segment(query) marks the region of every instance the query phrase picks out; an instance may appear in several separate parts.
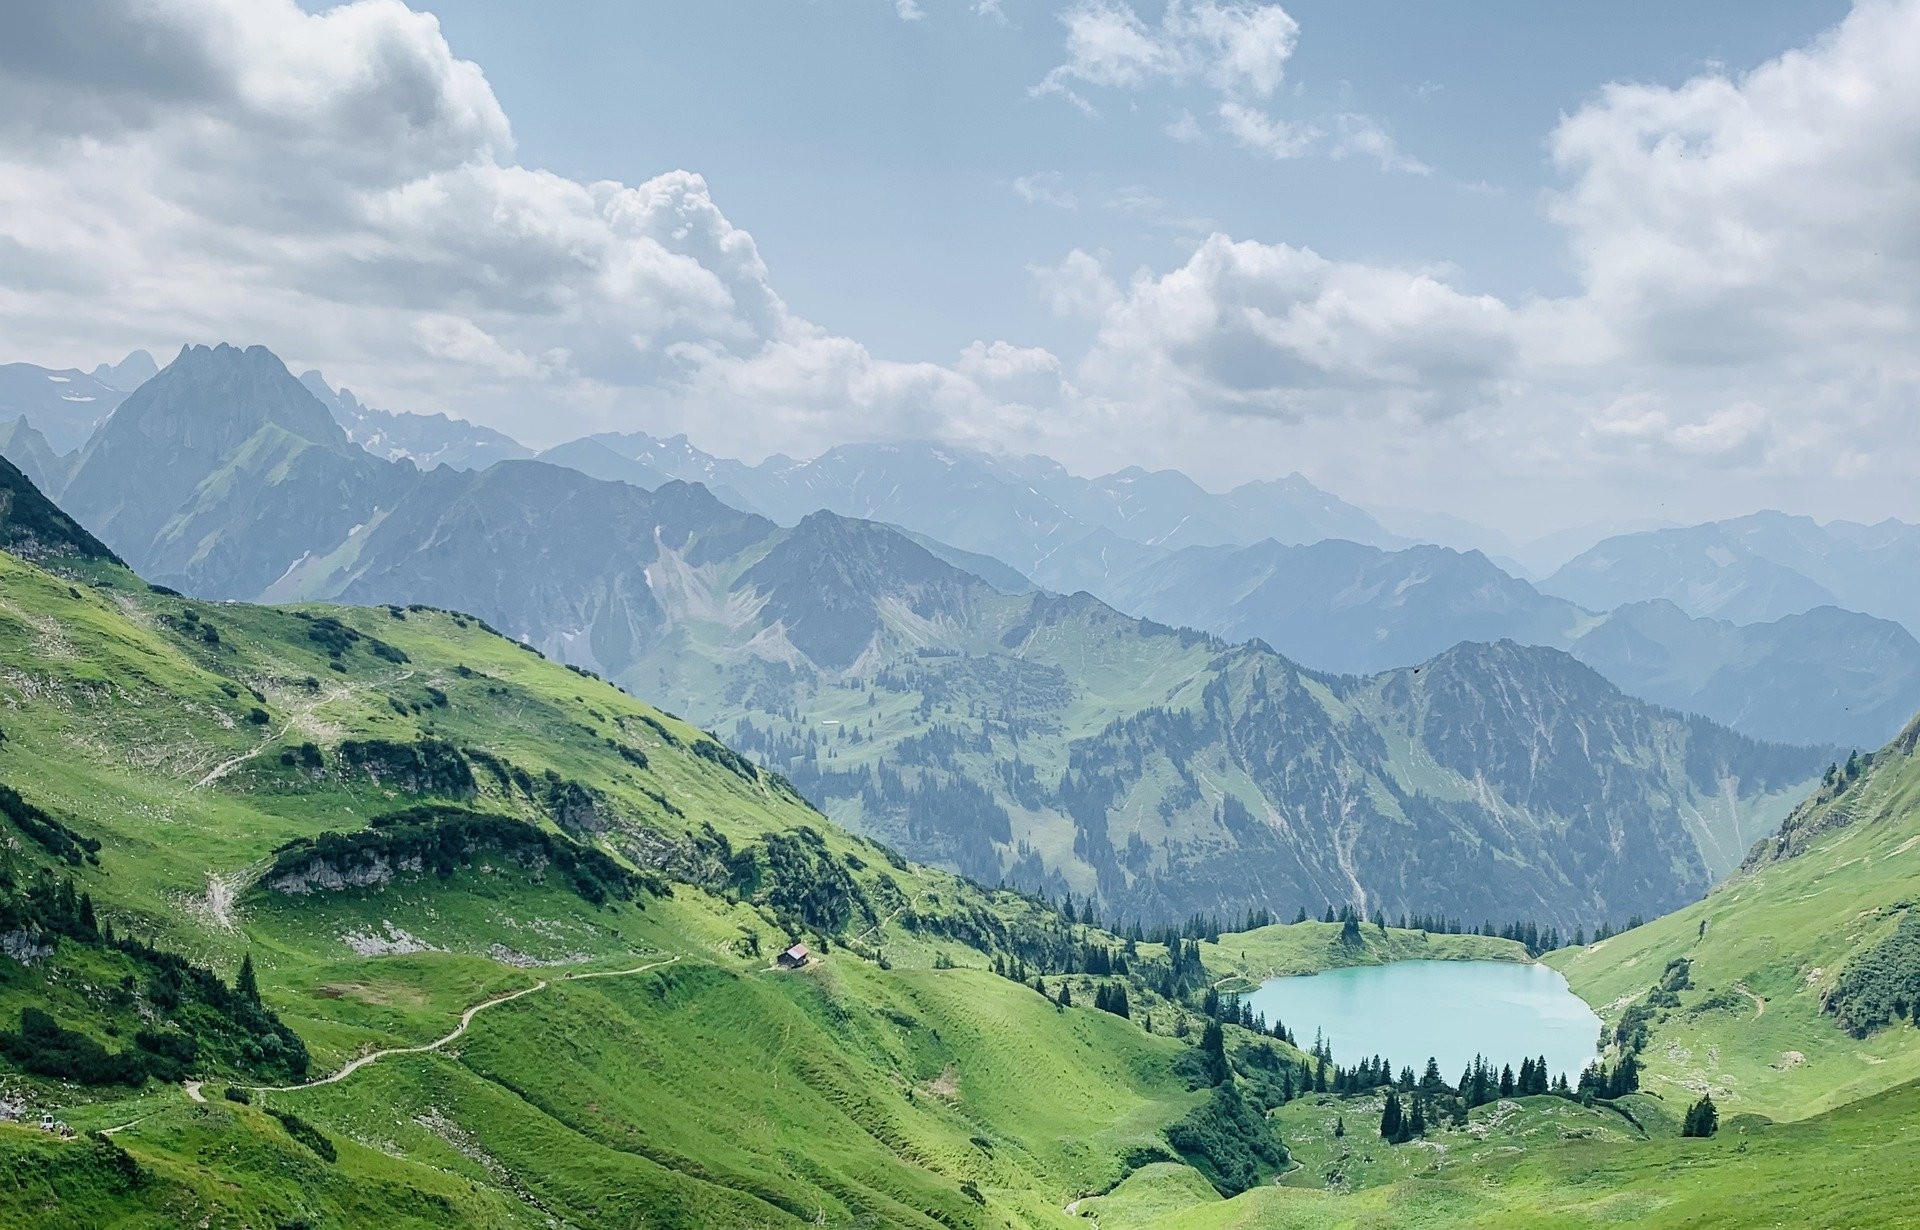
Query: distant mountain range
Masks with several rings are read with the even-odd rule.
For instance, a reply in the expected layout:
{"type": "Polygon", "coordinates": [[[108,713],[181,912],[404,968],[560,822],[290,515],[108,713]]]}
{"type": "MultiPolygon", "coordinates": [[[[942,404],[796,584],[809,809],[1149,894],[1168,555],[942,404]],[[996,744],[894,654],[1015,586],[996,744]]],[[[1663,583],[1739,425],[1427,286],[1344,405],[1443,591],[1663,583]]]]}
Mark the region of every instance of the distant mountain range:
{"type": "Polygon", "coordinates": [[[498,461],[531,457],[534,452],[503,433],[442,414],[425,415],[374,409],[360,402],[348,388],[332,388],[319,371],[309,370],[299,380],[327,409],[351,441],[373,455],[387,460],[408,461],[424,471],[444,464],[456,469],[481,469],[498,461]]]}
{"type": "Polygon", "coordinates": [[[1562,566],[1542,583],[1541,589],[1598,610],[1647,599],[1665,599],[1688,613],[1745,623],[1764,622],[1826,606],[1838,606],[1895,621],[1920,634],[1920,526],[1889,519],[1872,525],[1838,521],[1821,525],[1810,518],[1769,511],[1723,521],[1608,538],[1562,566]]]}
{"type": "MultiPolygon", "coordinates": [[[[357,447],[328,406],[265,349],[191,347],[125,400],[82,450],[62,497],[73,514],[153,581],[208,596],[416,603],[469,611],[554,656],[601,673],[728,734],[847,824],[972,875],[1097,895],[1113,911],[1157,917],[1261,903],[1275,909],[1336,903],[1573,923],[1659,911],[1695,896],[1768,830],[1835,752],[1762,743],[1626,696],[1562,651],[1506,643],[1452,647],[1419,665],[1357,678],[1314,673],[1259,643],[1241,644],[1124,615],[1094,598],[1034,590],[1004,564],[993,583],[965,569],[977,544],[1133,530],[1178,542],[1200,500],[1183,484],[1140,475],[1083,483],[1033,464],[1026,488],[983,458],[924,447],[843,449],[813,463],[720,464],[672,441],[606,451],[656,474],[698,465],[758,507],[744,511],[677,477],[649,490],[545,462],[507,459],[477,471],[419,468],[357,447]],[[818,509],[781,526],[811,491],[891,517],[920,533],[818,509]],[[951,546],[911,523],[938,516],[969,539],[951,546]]],[[[1261,525],[1347,514],[1284,482],[1232,496],[1261,525]]]]}
{"type": "Polygon", "coordinates": [[[1273,542],[1167,552],[1102,534],[1058,552],[1033,573],[1036,583],[1058,590],[1084,589],[1121,609],[1169,624],[1196,627],[1232,640],[1258,638],[1308,666],[1337,673],[1366,674],[1424,660],[1464,641],[1510,640],[1566,650],[1633,695],[1712,718],[1758,738],[1802,743],[1837,742],[1866,749],[1884,743],[1920,705],[1920,642],[1900,623],[1830,606],[1749,625],[1690,615],[1669,601],[1635,602],[1601,615],[1511,576],[1481,554],[1426,545],[1391,552],[1341,540],[1292,547],[1273,542]]]}
{"type": "MultiPolygon", "coordinates": [[[[1764,740],[1871,747],[1885,740],[1920,703],[1920,644],[1907,629],[1836,601],[1835,590],[1897,608],[1906,527],[1826,527],[1772,513],[1716,526],[1619,536],[1591,550],[1537,586],[1482,553],[1406,542],[1367,513],[1294,476],[1214,494],[1174,471],[1130,470],[1087,480],[1042,457],[1008,459],[921,442],[841,446],[807,462],[777,456],[755,465],[709,455],[685,440],[636,433],[590,436],[541,452],[540,461],[652,491],[674,481],[699,482],[728,506],[790,525],[821,509],[892,525],[936,556],[1008,593],[1085,591],[1131,614],[1236,640],[1256,638],[1314,670],[1363,675],[1424,661],[1464,641],[1502,640],[1565,649],[1635,696],[1711,717],[1764,740]],[[1684,585],[1660,568],[1703,579],[1684,585]]],[[[531,453],[505,435],[455,418],[375,411],[311,370],[272,395],[287,404],[297,382],[339,430],[312,412],[232,459],[243,470],[284,465],[295,440],[321,450],[256,493],[260,506],[236,507],[232,497],[247,486],[216,475],[186,510],[151,492],[138,498],[166,515],[134,553],[161,582],[237,599],[286,590],[340,545],[320,532],[271,533],[277,508],[335,507],[329,527],[364,527],[391,507],[411,468],[477,470],[531,453]],[[260,523],[235,539],[208,535],[229,515],[260,523]]],[[[44,437],[36,420],[58,414],[68,437],[153,364],[139,352],[89,375],[14,365],[6,384],[23,416],[0,424],[0,448],[44,489],[64,496],[84,458],[44,437]]],[[[109,521],[121,515],[107,494],[139,467],[88,461],[89,477],[72,488],[83,507],[109,521]]],[[[1480,527],[1450,522],[1439,529],[1471,538],[1480,527]]],[[[124,459],[142,457],[146,443],[118,445],[124,459]]],[[[1398,527],[1434,521],[1398,511],[1398,527]]]]}

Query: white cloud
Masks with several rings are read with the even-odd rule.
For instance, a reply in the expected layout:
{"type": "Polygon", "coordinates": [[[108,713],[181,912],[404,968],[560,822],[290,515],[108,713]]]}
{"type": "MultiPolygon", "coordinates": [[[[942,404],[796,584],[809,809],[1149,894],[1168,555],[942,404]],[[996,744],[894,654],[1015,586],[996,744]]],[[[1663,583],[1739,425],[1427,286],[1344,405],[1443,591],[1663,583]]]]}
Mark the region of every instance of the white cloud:
{"type": "MultiPolygon", "coordinates": [[[[478,67],[455,58],[432,17],[380,0],[306,14],[288,0],[81,0],[10,8],[0,22],[0,326],[15,357],[89,366],[105,354],[181,340],[263,342],[394,408],[453,411],[547,442],[645,411],[650,429],[695,428],[713,448],[804,452],[844,439],[918,433],[1012,447],[1050,442],[1073,458],[1201,463],[1217,477],[1250,477],[1271,467],[1258,447],[1220,448],[1220,428],[1327,459],[1328,474],[1406,502],[1420,473],[1439,503],[1469,468],[1519,500],[1630,488],[1663,499],[1703,473],[1760,501],[1823,476],[1853,491],[1908,491],[1920,465],[1920,353],[1920,0],[1864,0],[1827,36],[1740,76],[1714,70],[1674,87],[1614,84],[1563,120],[1548,142],[1561,182],[1548,203],[1579,281],[1563,298],[1503,301],[1477,292],[1459,271],[1410,261],[1337,259],[1289,244],[1196,234],[1173,266],[1131,273],[1086,250],[1032,272],[1043,300],[1092,336],[1084,355],[978,341],[949,364],[889,362],[797,315],[778,293],[752,236],[729,221],[700,175],[674,170],[636,184],[581,182],[518,164],[511,126],[478,67]]],[[[1305,134],[1270,113],[1297,30],[1275,5],[1174,3],[1156,25],[1115,3],[1080,3],[1069,15],[1069,58],[1049,78],[1062,93],[1177,83],[1211,92],[1203,114],[1238,141],[1291,156],[1305,134]]],[[[1318,149],[1421,174],[1379,124],[1349,112],[1319,122],[1318,149]]],[[[1130,189],[1083,202],[1176,225],[1158,194],[1130,189]]],[[[1082,204],[1044,172],[1013,184],[1030,201],[1082,204]]]]}
{"type": "Polygon", "coordinates": [[[1425,176],[1431,174],[1432,168],[1400,151],[1393,138],[1376,119],[1362,114],[1347,112],[1335,116],[1334,140],[1329,152],[1330,157],[1340,160],[1351,156],[1373,158],[1385,170],[1425,176]]]}
{"type": "MultiPolygon", "coordinates": [[[[1134,404],[1141,422],[1162,422],[1168,405],[1202,422],[1209,413],[1295,422],[1294,436],[1335,453],[1348,448],[1319,427],[1373,413],[1450,465],[1473,465],[1531,496],[1639,488],[1663,500],[1711,473],[1709,489],[1778,504],[1785,479],[1797,498],[1820,488],[1836,503],[1910,487],[1920,459],[1912,412],[1920,395],[1920,74],[1920,1],[1863,0],[1837,28],[1808,45],[1737,77],[1716,69],[1677,86],[1611,85],[1560,123],[1549,144],[1564,183],[1548,203],[1581,278],[1564,298],[1504,301],[1465,290],[1460,272],[1331,260],[1293,247],[1209,237],[1182,266],[1121,279],[1086,252],[1037,274],[1044,296],[1097,327],[1095,344],[1073,369],[1075,385],[1104,406],[1134,404]]],[[[1423,172],[1373,123],[1347,115],[1327,137],[1335,149],[1411,173],[1423,172]]],[[[1245,143],[1292,155],[1300,146],[1290,129],[1263,130],[1249,107],[1222,114],[1245,143]]]]}
{"type": "Polygon", "coordinates": [[[1053,274],[1057,304],[1098,312],[1099,336],[1078,372],[1080,384],[1097,394],[1176,402],[1191,408],[1289,419],[1370,410],[1423,417],[1459,413],[1487,400],[1510,371],[1515,351],[1512,311],[1494,298],[1461,294],[1427,273],[1328,260],[1309,250],[1228,239],[1217,234],[1205,240],[1183,266],[1160,277],[1141,273],[1122,291],[1088,254],[1077,252],[1053,274]]]}
{"type": "Polygon", "coordinates": [[[188,339],[261,342],[397,408],[453,410],[544,441],[605,424],[620,407],[642,405],[665,420],[720,419],[745,446],[807,448],[850,425],[937,431],[943,414],[969,415],[987,400],[963,375],[931,365],[890,364],[794,315],[775,291],[752,236],[726,219],[699,174],[671,171],[639,184],[585,183],[516,164],[510,124],[478,67],[453,56],[435,20],[394,0],[366,0],[307,15],[288,0],[93,0],[9,11],[0,43],[0,326],[22,358],[97,354],[188,339]]]}
{"type": "Polygon", "coordinates": [[[894,0],[894,5],[898,18],[903,21],[918,21],[923,19],[926,14],[917,0],[894,0]]]}
{"type": "MultiPolygon", "coordinates": [[[[1359,113],[1342,111],[1319,123],[1275,116],[1261,106],[1277,92],[1299,41],[1300,25],[1278,4],[1169,1],[1157,26],[1148,24],[1126,0],[1080,0],[1061,17],[1066,27],[1066,59],[1030,90],[1033,95],[1058,95],[1091,115],[1098,113],[1088,94],[1090,88],[1130,91],[1156,86],[1205,86],[1218,96],[1213,108],[1220,130],[1241,147],[1274,160],[1296,159],[1323,149],[1330,158],[1365,157],[1378,162],[1383,170],[1427,175],[1430,167],[1401,151],[1380,121],[1359,113]]],[[[1184,144],[1204,140],[1204,130],[1190,110],[1183,109],[1162,130],[1184,144]]]]}
{"type": "Polygon", "coordinates": [[[1012,187],[1015,194],[1028,204],[1040,204],[1071,211],[1077,209],[1078,203],[1074,193],[1066,187],[1062,176],[1057,171],[1046,171],[1019,177],[1013,180],[1012,187]]]}
{"type": "Polygon", "coordinates": [[[1319,130],[1311,126],[1273,118],[1259,110],[1234,101],[1226,101],[1219,106],[1218,115],[1227,134],[1245,148],[1274,159],[1283,160],[1301,157],[1309,151],[1322,135],[1319,130]]]}
{"type": "Polygon", "coordinates": [[[1157,26],[1149,26],[1125,0],[1081,0],[1061,16],[1067,30],[1065,61],[1050,71],[1033,89],[1034,94],[1057,94],[1092,112],[1093,106],[1080,90],[1090,87],[1128,91],[1154,84],[1202,84],[1231,97],[1267,98],[1279,86],[1298,39],[1298,24],[1280,5],[1210,0],[1169,0],[1157,26]]]}

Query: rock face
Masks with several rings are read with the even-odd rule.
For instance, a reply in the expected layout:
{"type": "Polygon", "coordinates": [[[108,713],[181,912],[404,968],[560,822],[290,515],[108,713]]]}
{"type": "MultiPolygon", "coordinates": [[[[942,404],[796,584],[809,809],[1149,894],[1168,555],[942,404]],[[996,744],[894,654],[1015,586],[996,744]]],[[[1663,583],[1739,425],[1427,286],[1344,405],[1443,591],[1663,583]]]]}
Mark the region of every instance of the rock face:
{"type": "Polygon", "coordinates": [[[404,492],[412,468],[375,459],[353,445],[320,403],[265,348],[186,347],[174,361],[130,396],[87,444],[61,497],[66,505],[149,580],[212,598],[253,598],[308,553],[337,543],[404,492]]]}
{"type": "Polygon", "coordinates": [[[0,955],[19,963],[30,965],[53,956],[55,949],[53,940],[38,932],[21,929],[0,932],[0,955]]]}
{"type": "Polygon", "coordinates": [[[30,479],[6,459],[0,457],[0,547],[21,557],[38,560],[74,557],[117,563],[121,562],[108,548],[45,497],[30,479]]]}
{"type": "Polygon", "coordinates": [[[442,414],[428,415],[380,410],[361,403],[349,389],[331,387],[317,370],[301,374],[300,381],[328,410],[350,440],[370,454],[386,460],[407,462],[424,471],[443,465],[462,470],[482,469],[498,461],[528,458],[533,452],[503,433],[442,414]]]}

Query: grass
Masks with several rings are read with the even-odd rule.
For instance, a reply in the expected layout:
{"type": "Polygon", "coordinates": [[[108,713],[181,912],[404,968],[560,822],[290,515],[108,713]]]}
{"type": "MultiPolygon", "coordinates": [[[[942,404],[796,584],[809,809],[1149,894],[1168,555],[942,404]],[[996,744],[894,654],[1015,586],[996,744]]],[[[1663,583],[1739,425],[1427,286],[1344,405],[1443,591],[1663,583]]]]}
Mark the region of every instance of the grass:
{"type": "MultiPolygon", "coordinates": [[[[954,912],[1013,918],[1033,905],[891,857],[833,827],[777,782],[693,753],[704,734],[601,681],[564,669],[449,612],[209,605],[154,592],[114,567],[65,578],[0,555],[0,691],[8,701],[0,778],[101,847],[99,865],[71,869],[106,921],[231,973],[251,952],[266,1000],[310,1045],[316,1077],[369,1050],[418,1045],[446,1035],[470,1005],[547,979],[549,987],[485,1013],[445,1051],[388,1057],[335,1085],[264,1095],[249,1109],[217,1096],[230,1076],[210,1072],[205,1105],[167,1088],[102,1093],[0,1074],[0,1083],[83,1129],[116,1127],[115,1151],[14,1130],[0,1133],[0,1224],[520,1224],[606,1224],[643,1207],[651,1225],[783,1225],[829,1218],[886,1225],[1011,1226],[1064,1221],[1063,1204],[1121,1179],[1128,1154],[1161,1144],[1160,1130],[1196,1103],[1171,1062],[1188,1044],[1084,1007],[1068,1010],[987,971],[985,955],[889,921],[908,903],[923,920],[954,912]],[[482,749],[527,771],[586,782],[612,802],[617,822],[589,839],[625,860],[709,827],[740,846],[768,831],[815,826],[884,915],[849,926],[867,957],[837,945],[799,975],[767,970],[790,933],[764,905],[680,883],[667,895],[596,907],[539,871],[483,857],[447,876],[398,870],[391,882],[290,897],[252,882],[281,842],[360,826],[413,796],[338,767],[341,740],[429,738],[482,749]],[[265,1113],[294,1112],[337,1142],[339,1162],[322,1162],[265,1113]],[[621,969],[667,953],[679,964],[635,977],[568,981],[566,974],[621,969]],[[325,618],[358,635],[337,658],[310,632],[325,618]],[[281,764],[280,750],[309,741],[324,750],[324,770],[281,764]]],[[[101,1007],[115,957],[68,946],[31,968],[0,961],[0,1016],[31,1003],[108,1040],[132,1027],[101,1007]]],[[[554,824],[482,776],[477,806],[554,824]]]]}
{"type": "Polygon", "coordinates": [[[1909,756],[1889,756],[1845,795],[1819,809],[1824,814],[1839,809],[1851,822],[1821,834],[1798,856],[1760,864],[1694,905],[1596,945],[1552,954],[1548,959],[1610,1024],[1646,993],[1671,959],[1687,958],[1694,987],[1653,1026],[1643,1084],[1676,1105],[1709,1090],[1723,1109],[1797,1120],[1920,1078],[1920,1030],[1898,1024],[1863,1040],[1850,1037],[1822,1009],[1822,999],[1851,957],[1885,937],[1920,894],[1920,765],[1909,756]]]}
{"type": "MultiPolygon", "coordinates": [[[[71,869],[108,921],[231,973],[251,952],[267,1002],[303,1035],[321,1075],[359,1054],[442,1038],[472,1004],[545,981],[547,987],[484,1012],[446,1049],[384,1058],[338,1083],[228,1103],[217,1092],[232,1075],[209,1071],[204,1104],[171,1087],[102,1093],[0,1073],[0,1088],[111,1138],[65,1141],[0,1123],[0,1225],[783,1226],[812,1223],[927,1227],[1124,1227],[1729,1224],[1757,1199],[1812,1224],[1902,1224],[1904,1188],[1877,1179],[1910,1172],[1920,1120],[1920,1068],[1909,1029],[1855,1042],[1818,1013],[1818,996],[1850,952],[1887,932],[1912,881],[1916,797],[1910,776],[1876,775],[1851,802],[1859,821],[1683,913],[1552,962],[1613,1017],[1678,954],[1693,958],[1697,987],[1656,1031],[1646,1094],[1631,1101],[1648,1140],[1617,1114],[1542,1098],[1481,1108],[1472,1130],[1393,1150],[1376,1143],[1371,1101],[1297,1100],[1276,1114],[1299,1165],[1278,1183],[1223,1201],[1192,1168],[1160,1160],[1165,1128],[1201,1101],[1175,1065],[1195,1039],[1170,1037],[1177,1009],[1141,991],[1156,1028],[1051,1000],[988,971],[989,956],[899,917],[1017,920],[1034,905],[898,859],[833,827],[775,782],[692,751],[705,736],[689,725],[445,612],[228,607],[156,594],[111,566],[63,577],[0,555],[0,778],[101,847],[99,863],[71,869]],[[771,908],[718,882],[596,907],[541,870],[483,856],[446,875],[397,869],[389,882],[293,897],[252,882],[281,842],[346,829],[414,801],[407,791],[338,769],[339,741],[430,737],[593,786],[611,802],[616,822],[578,835],[638,868],[664,865],[708,825],[739,847],[765,832],[814,826],[874,905],[799,973],[767,968],[790,934],[771,908]],[[1730,1116],[1755,1109],[1792,1124],[1733,1118],[1715,1141],[1679,1141],[1673,1127],[1696,1078],[1713,1086],[1730,1116]],[[1695,1010],[1735,984],[1767,1000],[1765,1015],[1695,1010]],[[271,1112],[290,1112],[334,1142],[336,1162],[303,1145],[271,1112]],[[279,750],[311,740],[328,754],[323,771],[281,764],[279,750]],[[309,631],[330,618],[359,635],[336,659],[309,631]],[[568,979],[669,955],[675,964],[622,978],[568,979]],[[1792,1048],[1806,1061],[1777,1069],[1767,1061],[1792,1048]]],[[[1273,976],[1402,959],[1526,959],[1507,941],[1363,927],[1356,945],[1331,924],[1271,926],[1201,946],[1210,976],[1228,990],[1273,976]]],[[[0,959],[0,1020],[32,1003],[101,1038],[124,1037],[135,1019],[100,993],[119,977],[114,955],[69,947],[31,967],[0,959]]],[[[475,805],[554,829],[554,818],[483,778],[475,805]]]]}
{"type": "Polygon", "coordinates": [[[1209,971],[1233,976],[1222,989],[1250,990],[1266,979],[1323,972],[1331,969],[1383,964],[1405,960],[1492,960],[1522,962],[1530,960],[1524,946],[1516,942],[1489,936],[1439,934],[1362,924],[1358,943],[1341,939],[1342,925],[1309,920],[1303,923],[1277,924],[1246,932],[1223,935],[1218,943],[1202,943],[1202,958],[1209,971]]]}

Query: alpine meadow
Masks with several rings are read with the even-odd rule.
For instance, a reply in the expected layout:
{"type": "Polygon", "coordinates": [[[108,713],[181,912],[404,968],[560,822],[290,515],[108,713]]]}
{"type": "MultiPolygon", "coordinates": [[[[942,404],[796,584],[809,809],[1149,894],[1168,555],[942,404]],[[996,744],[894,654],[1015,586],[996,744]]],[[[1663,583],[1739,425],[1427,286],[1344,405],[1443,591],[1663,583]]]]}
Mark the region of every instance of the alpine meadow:
{"type": "Polygon", "coordinates": [[[23,0],[0,11],[0,1228],[269,1230],[848,1228],[1162,1230],[1920,1226],[1920,368],[1920,0],[1708,0],[1671,14],[1560,4],[1372,12],[1304,0],[924,0],[545,8],[481,0],[23,0]]]}

